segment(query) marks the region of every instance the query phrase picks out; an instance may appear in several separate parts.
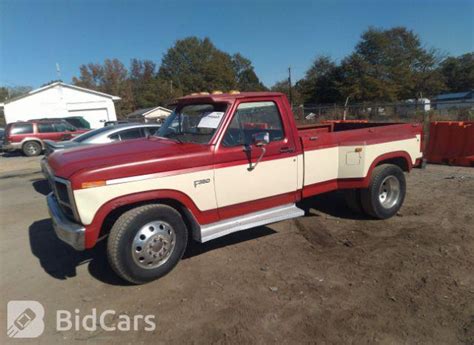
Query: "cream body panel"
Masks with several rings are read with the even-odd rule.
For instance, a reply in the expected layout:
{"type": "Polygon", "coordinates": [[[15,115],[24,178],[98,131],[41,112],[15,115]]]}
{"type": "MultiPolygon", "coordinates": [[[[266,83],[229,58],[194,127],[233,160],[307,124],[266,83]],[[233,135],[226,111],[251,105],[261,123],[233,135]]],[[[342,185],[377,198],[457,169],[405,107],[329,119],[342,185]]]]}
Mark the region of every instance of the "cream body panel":
{"type": "Polygon", "coordinates": [[[126,179],[122,179],[122,183],[108,185],[100,187],[76,190],[74,192],[75,201],[82,224],[87,225],[91,223],[96,213],[101,206],[112,199],[122,196],[135,193],[160,189],[163,190],[167,189],[179,191],[189,196],[194,202],[199,209],[203,211],[217,208],[214,190],[214,178],[212,169],[201,171],[169,176],[150,178],[137,181],[126,182],[126,179]],[[210,179],[209,183],[204,183],[200,184],[195,187],[194,182],[200,180],[205,180],[210,179]]]}
{"type": "Polygon", "coordinates": [[[249,166],[248,164],[216,169],[215,172],[215,183],[217,202],[218,207],[223,207],[273,196],[296,191],[298,187],[298,175],[297,171],[298,165],[298,158],[296,156],[287,158],[270,160],[261,162],[251,171],[248,170],[249,166]]]}

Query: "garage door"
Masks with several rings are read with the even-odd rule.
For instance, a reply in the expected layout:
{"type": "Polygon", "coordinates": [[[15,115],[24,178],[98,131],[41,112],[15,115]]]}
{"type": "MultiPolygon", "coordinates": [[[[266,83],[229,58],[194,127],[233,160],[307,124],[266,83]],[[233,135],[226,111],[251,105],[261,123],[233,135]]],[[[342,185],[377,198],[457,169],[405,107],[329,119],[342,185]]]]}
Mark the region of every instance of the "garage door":
{"type": "Polygon", "coordinates": [[[102,109],[93,109],[68,111],[69,116],[81,116],[87,121],[88,121],[92,129],[103,127],[105,122],[109,120],[108,112],[106,108],[102,109]]]}

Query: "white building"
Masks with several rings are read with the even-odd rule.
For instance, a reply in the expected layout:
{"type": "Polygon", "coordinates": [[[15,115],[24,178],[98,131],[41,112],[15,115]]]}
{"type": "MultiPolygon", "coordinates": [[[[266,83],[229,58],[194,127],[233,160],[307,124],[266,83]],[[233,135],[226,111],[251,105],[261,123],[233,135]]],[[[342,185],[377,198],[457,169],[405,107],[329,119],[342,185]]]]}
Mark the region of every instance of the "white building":
{"type": "Polygon", "coordinates": [[[162,123],[172,112],[172,110],[159,106],[158,107],[142,109],[137,110],[127,116],[128,119],[142,122],[143,121],[147,123],[162,123]]]}
{"type": "Polygon", "coordinates": [[[96,128],[103,127],[105,121],[117,121],[114,102],[119,101],[120,97],[114,96],[96,91],[60,82],[57,82],[38,89],[30,91],[29,93],[17,98],[5,102],[4,107],[5,120],[7,124],[13,122],[44,118],[54,118],[74,116],[80,116],[90,123],[91,128],[96,128]]]}

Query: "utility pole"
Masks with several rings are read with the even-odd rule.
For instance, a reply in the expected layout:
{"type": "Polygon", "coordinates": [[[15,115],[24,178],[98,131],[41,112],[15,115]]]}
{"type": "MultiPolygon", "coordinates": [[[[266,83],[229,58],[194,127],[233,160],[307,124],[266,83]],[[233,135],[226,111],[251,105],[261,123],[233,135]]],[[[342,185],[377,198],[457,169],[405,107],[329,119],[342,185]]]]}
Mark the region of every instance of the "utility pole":
{"type": "Polygon", "coordinates": [[[288,67],[288,79],[289,97],[290,105],[293,106],[292,88],[291,73],[291,67],[288,67]]]}

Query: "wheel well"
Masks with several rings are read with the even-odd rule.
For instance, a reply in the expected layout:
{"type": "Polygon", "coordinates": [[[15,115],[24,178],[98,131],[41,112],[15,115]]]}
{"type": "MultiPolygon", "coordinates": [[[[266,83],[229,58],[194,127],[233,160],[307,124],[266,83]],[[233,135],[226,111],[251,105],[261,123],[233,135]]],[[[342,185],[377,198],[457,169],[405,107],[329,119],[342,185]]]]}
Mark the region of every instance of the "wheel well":
{"type": "Polygon", "coordinates": [[[151,204],[163,204],[172,207],[178,211],[181,215],[189,231],[189,238],[192,238],[193,232],[199,225],[192,214],[184,205],[177,201],[172,199],[155,199],[153,200],[149,200],[126,205],[117,208],[113,210],[104,218],[99,235],[99,239],[108,234],[114,224],[121,215],[127,211],[140,206],[151,204]]]}
{"type": "Polygon", "coordinates": [[[391,158],[383,160],[377,163],[376,166],[378,166],[384,164],[392,164],[397,166],[404,171],[407,172],[410,170],[409,164],[405,157],[396,157],[395,158],[391,158]]]}
{"type": "Polygon", "coordinates": [[[22,142],[22,147],[21,145],[22,149],[24,145],[29,142],[35,142],[39,144],[42,149],[43,147],[42,142],[39,140],[32,138],[31,139],[27,139],[22,142]]]}

